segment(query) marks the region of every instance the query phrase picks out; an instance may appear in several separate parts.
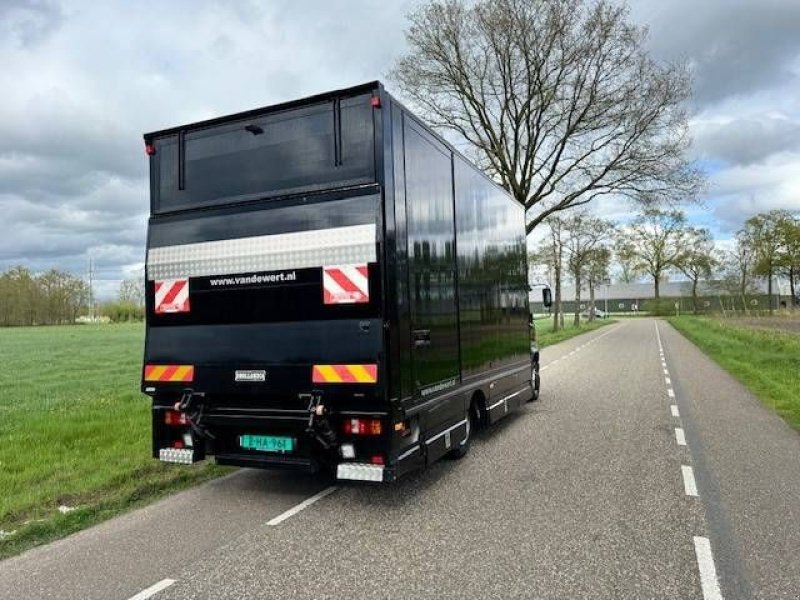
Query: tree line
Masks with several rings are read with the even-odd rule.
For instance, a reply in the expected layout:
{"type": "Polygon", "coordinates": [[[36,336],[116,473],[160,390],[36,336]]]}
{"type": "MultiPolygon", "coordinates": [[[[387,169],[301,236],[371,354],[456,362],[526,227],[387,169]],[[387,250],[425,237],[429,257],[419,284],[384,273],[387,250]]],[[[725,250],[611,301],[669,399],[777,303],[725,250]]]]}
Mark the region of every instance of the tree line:
{"type": "Polygon", "coordinates": [[[92,295],[90,287],[84,279],[55,269],[36,274],[23,266],[16,266],[0,274],[0,327],[75,324],[80,317],[99,317],[113,322],[142,320],[144,316],[144,283],[142,278],[135,278],[122,281],[115,299],[92,306],[92,295]]]}
{"type": "Polygon", "coordinates": [[[72,275],[53,269],[41,274],[35,274],[23,266],[16,266],[0,275],[0,326],[47,325],[74,323],[77,318],[88,310],[90,299],[90,288],[85,281],[72,275]]]}
{"type": "Polygon", "coordinates": [[[690,284],[693,309],[698,312],[698,289],[701,282],[713,282],[720,292],[744,298],[754,291],[755,282],[760,279],[767,283],[770,312],[775,309],[773,283],[777,277],[784,279],[789,285],[792,307],[800,304],[800,217],[784,210],[775,210],[755,215],[748,219],[736,235],[732,249],[717,249],[711,232],[705,228],[689,226],[683,210],[649,207],[630,223],[621,225],[581,212],[566,216],[552,215],[545,220],[549,235],[531,255],[531,263],[548,265],[554,290],[554,328],[563,327],[564,319],[561,297],[562,280],[566,274],[575,285],[575,324],[579,324],[581,317],[580,305],[582,290],[589,289],[588,319],[594,318],[595,310],[594,290],[599,283],[610,283],[612,266],[617,268],[620,281],[628,283],[647,277],[653,282],[656,306],[661,298],[660,285],[669,271],[679,271],[690,284]]]}

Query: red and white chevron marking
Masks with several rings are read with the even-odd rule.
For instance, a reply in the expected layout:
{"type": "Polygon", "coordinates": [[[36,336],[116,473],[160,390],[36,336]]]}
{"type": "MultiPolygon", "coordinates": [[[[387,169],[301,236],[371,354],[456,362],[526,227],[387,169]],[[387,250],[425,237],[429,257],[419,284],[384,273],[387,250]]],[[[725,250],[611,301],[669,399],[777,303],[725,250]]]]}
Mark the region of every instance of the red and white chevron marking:
{"type": "Polygon", "coordinates": [[[324,304],[342,304],[369,303],[368,267],[365,263],[360,265],[332,266],[323,266],[323,286],[324,304]]]}
{"type": "Polygon", "coordinates": [[[175,280],[169,280],[155,281],[155,310],[156,314],[190,312],[189,291],[189,283],[188,279],[177,279],[175,280]]]}

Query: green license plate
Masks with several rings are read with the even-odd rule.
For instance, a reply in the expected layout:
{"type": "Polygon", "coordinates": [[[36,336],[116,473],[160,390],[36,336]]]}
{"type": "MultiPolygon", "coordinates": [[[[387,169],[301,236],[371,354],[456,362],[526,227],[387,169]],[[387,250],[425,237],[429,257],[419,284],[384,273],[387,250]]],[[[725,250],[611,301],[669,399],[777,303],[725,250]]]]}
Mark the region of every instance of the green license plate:
{"type": "Polygon", "coordinates": [[[288,453],[293,452],[295,448],[295,439],[290,437],[252,435],[251,435],[242,435],[239,439],[242,448],[247,449],[265,452],[288,453]]]}

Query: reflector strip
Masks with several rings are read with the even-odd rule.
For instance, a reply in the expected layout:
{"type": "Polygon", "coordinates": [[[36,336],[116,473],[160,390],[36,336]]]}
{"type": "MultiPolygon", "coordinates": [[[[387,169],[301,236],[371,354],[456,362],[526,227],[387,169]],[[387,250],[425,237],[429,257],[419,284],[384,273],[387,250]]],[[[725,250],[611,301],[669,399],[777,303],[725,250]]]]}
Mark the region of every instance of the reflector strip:
{"type": "Polygon", "coordinates": [[[342,304],[369,303],[368,266],[363,264],[361,265],[335,266],[323,266],[323,294],[324,304],[342,304]]]}
{"type": "Polygon", "coordinates": [[[356,463],[341,463],[337,465],[337,479],[382,482],[384,478],[384,467],[379,465],[356,463]]]}
{"type": "Polygon", "coordinates": [[[377,364],[369,364],[361,365],[357,364],[355,365],[314,365],[312,371],[312,383],[377,383],[377,364]]]}
{"type": "Polygon", "coordinates": [[[188,279],[177,279],[175,280],[168,280],[156,281],[154,286],[155,294],[155,310],[156,314],[190,312],[189,291],[189,284],[188,279]]]}
{"type": "Polygon", "coordinates": [[[194,453],[193,449],[160,448],[159,453],[159,459],[163,462],[191,465],[194,461],[194,453]]]}
{"type": "Polygon", "coordinates": [[[146,365],[144,375],[145,381],[176,382],[189,382],[193,381],[194,369],[193,365],[146,365]]]}

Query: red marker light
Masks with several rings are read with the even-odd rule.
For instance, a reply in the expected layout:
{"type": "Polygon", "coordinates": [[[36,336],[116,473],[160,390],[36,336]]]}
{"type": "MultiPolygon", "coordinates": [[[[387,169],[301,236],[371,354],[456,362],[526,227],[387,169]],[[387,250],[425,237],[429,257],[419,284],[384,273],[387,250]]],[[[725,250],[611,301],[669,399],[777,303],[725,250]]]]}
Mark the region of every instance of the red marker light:
{"type": "Polygon", "coordinates": [[[145,151],[148,156],[151,156],[156,154],[156,149],[154,145],[152,144],[146,144],[145,147],[145,151]]]}
{"type": "Polygon", "coordinates": [[[372,455],[370,459],[371,464],[376,465],[383,465],[385,464],[384,457],[381,455],[372,455]]]}
{"type": "Polygon", "coordinates": [[[371,99],[371,106],[374,108],[381,108],[381,100],[379,96],[373,96],[371,99]]]}
{"type": "Polygon", "coordinates": [[[382,422],[378,419],[349,418],[351,419],[345,419],[342,423],[343,432],[347,435],[382,435],[382,422]]]}

